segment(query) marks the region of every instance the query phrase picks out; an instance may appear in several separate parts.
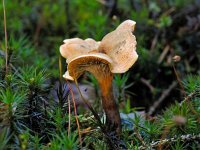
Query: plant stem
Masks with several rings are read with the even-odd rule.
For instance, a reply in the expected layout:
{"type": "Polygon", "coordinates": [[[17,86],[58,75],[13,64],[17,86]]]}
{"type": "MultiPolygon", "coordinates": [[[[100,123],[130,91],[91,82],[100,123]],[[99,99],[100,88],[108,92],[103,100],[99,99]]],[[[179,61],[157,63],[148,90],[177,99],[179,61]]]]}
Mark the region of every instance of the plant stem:
{"type": "Polygon", "coordinates": [[[5,45],[6,51],[5,55],[6,59],[6,76],[8,72],[8,46],[7,42],[8,44],[7,39],[7,31],[6,18],[5,4],[4,0],[2,0],[3,5],[4,19],[4,25],[5,39],[5,45]]]}

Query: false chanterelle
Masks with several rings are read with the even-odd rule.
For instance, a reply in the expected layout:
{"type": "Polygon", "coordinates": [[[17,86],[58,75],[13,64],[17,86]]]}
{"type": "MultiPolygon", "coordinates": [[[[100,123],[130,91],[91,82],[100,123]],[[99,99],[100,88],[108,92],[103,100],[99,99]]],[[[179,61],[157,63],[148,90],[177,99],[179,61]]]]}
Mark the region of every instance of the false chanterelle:
{"type": "Polygon", "coordinates": [[[61,55],[65,58],[68,65],[67,72],[62,76],[68,80],[77,80],[85,71],[89,72],[95,76],[98,81],[101,91],[102,105],[106,115],[106,124],[110,126],[110,125],[114,125],[114,130],[119,134],[121,130],[121,123],[120,118],[119,111],[113,96],[112,82],[114,73],[123,73],[127,71],[134,64],[138,57],[136,50],[136,38],[132,33],[135,27],[135,22],[131,20],[127,20],[122,23],[113,31],[107,34],[102,40],[98,42],[90,38],[83,40],[79,38],[68,39],[64,40],[64,44],[60,46],[60,51],[61,55]]]}

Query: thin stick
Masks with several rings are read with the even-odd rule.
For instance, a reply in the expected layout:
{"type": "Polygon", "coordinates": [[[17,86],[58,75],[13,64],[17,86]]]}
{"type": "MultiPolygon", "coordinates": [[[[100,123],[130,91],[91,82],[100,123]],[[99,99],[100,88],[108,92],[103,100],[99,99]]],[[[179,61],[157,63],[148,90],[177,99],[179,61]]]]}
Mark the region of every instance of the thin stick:
{"type": "Polygon", "coordinates": [[[178,73],[173,63],[173,69],[176,76],[178,82],[181,89],[181,91],[184,97],[187,97],[186,93],[181,81],[178,73]]]}
{"type": "Polygon", "coordinates": [[[4,19],[4,26],[5,38],[5,42],[6,54],[5,52],[6,60],[6,75],[8,72],[8,44],[7,35],[7,31],[6,18],[6,13],[4,0],[2,0],[3,5],[4,19]]]}
{"type": "MultiPolygon", "coordinates": [[[[172,63],[172,66],[177,80],[181,90],[181,92],[184,98],[187,97],[184,87],[182,83],[179,75],[177,69],[176,71],[175,63],[172,63]]],[[[170,51],[173,57],[174,53],[172,48],[171,47],[170,51]]]]}
{"type": "Polygon", "coordinates": [[[140,81],[144,84],[150,89],[151,93],[154,93],[155,89],[150,83],[149,81],[143,78],[141,78],[140,81]]]}
{"type": "Polygon", "coordinates": [[[150,108],[147,114],[150,116],[151,116],[160,105],[170,93],[175,87],[176,87],[177,83],[178,82],[174,81],[172,83],[168,88],[168,89],[163,90],[163,91],[159,99],[156,101],[154,103],[150,108]]]}
{"type": "MultiPolygon", "coordinates": [[[[162,145],[162,147],[166,145],[168,145],[175,142],[179,141],[179,140],[183,142],[198,141],[200,140],[200,134],[196,135],[188,134],[186,135],[181,135],[180,137],[176,136],[173,137],[168,139],[165,139],[157,141],[153,141],[148,147],[149,148],[153,149],[157,148],[157,150],[159,146],[162,145]]],[[[141,150],[145,150],[147,149],[147,146],[140,146],[139,149],[141,150]]]]}
{"type": "Polygon", "coordinates": [[[157,62],[159,64],[161,64],[164,59],[165,58],[167,54],[170,49],[170,46],[168,45],[164,47],[166,48],[163,49],[163,51],[160,56],[157,62]]]}
{"type": "Polygon", "coordinates": [[[81,135],[80,126],[77,113],[75,100],[74,99],[74,95],[71,87],[69,82],[66,80],[68,87],[69,87],[72,98],[73,103],[74,107],[74,109],[75,117],[78,129],[79,139],[81,147],[82,147],[82,140],[81,135]]]}
{"type": "Polygon", "coordinates": [[[69,95],[68,98],[68,119],[69,117],[68,122],[68,138],[70,136],[71,126],[71,105],[69,95]]]}

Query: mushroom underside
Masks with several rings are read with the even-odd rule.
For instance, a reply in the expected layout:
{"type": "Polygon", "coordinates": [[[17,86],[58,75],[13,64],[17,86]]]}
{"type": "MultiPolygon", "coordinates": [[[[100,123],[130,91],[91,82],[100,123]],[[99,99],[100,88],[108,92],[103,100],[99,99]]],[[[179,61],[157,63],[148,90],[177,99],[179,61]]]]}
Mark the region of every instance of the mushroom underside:
{"type": "Polygon", "coordinates": [[[73,60],[69,63],[68,67],[69,75],[75,80],[76,80],[86,71],[94,75],[94,76],[97,80],[99,84],[100,90],[101,88],[101,93],[102,105],[106,115],[106,124],[109,125],[108,127],[112,126],[114,130],[118,133],[120,132],[121,128],[121,123],[118,108],[114,99],[112,86],[113,74],[110,70],[111,66],[112,67],[110,63],[111,63],[109,59],[103,59],[99,57],[89,56],[85,56],[87,57],[80,57],[73,60]]]}

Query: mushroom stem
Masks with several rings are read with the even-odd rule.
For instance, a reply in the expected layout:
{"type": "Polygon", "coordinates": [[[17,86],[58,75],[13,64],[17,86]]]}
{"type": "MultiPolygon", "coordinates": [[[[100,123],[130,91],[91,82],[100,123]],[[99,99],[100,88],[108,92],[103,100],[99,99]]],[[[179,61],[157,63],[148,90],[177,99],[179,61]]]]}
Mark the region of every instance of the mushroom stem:
{"type": "Polygon", "coordinates": [[[99,85],[101,89],[102,103],[102,105],[106,115],[106,123],[107,127],[115,130],[118,135],[121,131],[121,124],[119,112],[118,108],[114,99],[113,92],[112,84],[113,74],[109,74],[111,75],[104,76],[99,82],[99,85]]]}
{"type": "Polygon", "coordinates": [[[98,82],[101,90],[102,104],[104,110],[106,115],[106,121],[107,129],[117,131],[115,132],[119,135],[121,131],[121,123],[119,111],[116,103],[114,99],[113,92],[112,82],[113,78],[113,73],[111,73],[111,72],[108,65],[103,63],[99,64],[97,64],[87,68],[86,70],[94,75],[98,82]]]}

